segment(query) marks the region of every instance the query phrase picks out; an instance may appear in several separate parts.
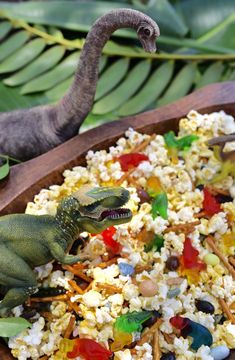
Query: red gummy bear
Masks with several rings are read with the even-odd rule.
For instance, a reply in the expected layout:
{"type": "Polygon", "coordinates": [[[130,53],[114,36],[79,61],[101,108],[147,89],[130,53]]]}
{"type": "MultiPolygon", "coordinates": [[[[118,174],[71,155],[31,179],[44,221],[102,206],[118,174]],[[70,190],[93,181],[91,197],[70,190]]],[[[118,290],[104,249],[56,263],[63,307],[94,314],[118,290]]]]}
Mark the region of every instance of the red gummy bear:
{"type": "Polygon", "coordinates": [[[171,317],[170,320],[171,325],[177,329],[181,330],[186,327],[189,323],[188,319],[186,318],[184,318],[178,315],[171,317]]]}
{"type": "Polygon", "coordinates": [[[101,233],[103,240],[105,244],[110,250],[113,254],[117,254],[116,255],[120,253],[122,249],[122,247],[117,241],[113,239],[113,235],[115,234],[117,230],[114,226],[110,226],[102,232],[101,233]]]}
{"type": "Polygon", "coordinates": [[[183,268],[190,269],[195,269],[202,270],[206,269],[206,264],[201,262],[198,258],[199,252],[193,247],[190,239],[188,238],[186,238],[184,244],[183,255],[182,253],[181,260],[181,265],[183,268]]]}
{"type": "Polygon", "coordinates": [[[119,162],[121,166],[122,171],[128,171],[130,168],[135,167],[136,167],[143,161],[149,160],[148,156],[144,154],[138,153],[127,153],[129,154],[124,154],[118,157],[117,159],[119,162]]]}
{"type": "Polygon", "coordinates": [[[203,208],[207,216],[212,216],[215,214],[220,212],[221,211],[221,207],[219,202],[217,200],[209,191],[206,187],[203,189],[204,197],[203,204],[203,208]]]}
{"type": "Polygon", "coordinates": [[[68,359],[73,359],[79,356],[81,356],[86,360],[109,360],[110,357],[113,353],[105,348],[95,341],[90,339],[82,338],[78,338],[72,351],[68,352],[67,355],[68,359]]]}

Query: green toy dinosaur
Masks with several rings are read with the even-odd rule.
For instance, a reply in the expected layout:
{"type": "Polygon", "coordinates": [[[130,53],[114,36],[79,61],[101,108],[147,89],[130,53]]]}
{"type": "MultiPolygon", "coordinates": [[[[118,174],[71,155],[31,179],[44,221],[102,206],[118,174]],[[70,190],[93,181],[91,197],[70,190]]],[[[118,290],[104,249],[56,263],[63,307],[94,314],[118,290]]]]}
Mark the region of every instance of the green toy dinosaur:
{"type": "Polygon", "coordinates": [[[129,193],[126,189],[119,187],[101,187],[93,188],[89,186],[83,186],[74,195],[64,198],[60,203],[55,216],[45,215],[40,216],[25,214],[17,214],[7,215],[0,218],[0,283],[7,291],[4,298],[0,304],[0,315],[4,316],[14,307],[21,304],[38,289],[36,277],[33,271],[34,267],[42,265],[54,260],[64,264],[72,264],[79,261],[79,256],[70,255],[66,253],[81,232],[86,231],[92,233],[99,233],[111,225],[121,224],[130,221],[132,214],[130,210],[125,208],[120,208],[129,200],[129,193]]]}

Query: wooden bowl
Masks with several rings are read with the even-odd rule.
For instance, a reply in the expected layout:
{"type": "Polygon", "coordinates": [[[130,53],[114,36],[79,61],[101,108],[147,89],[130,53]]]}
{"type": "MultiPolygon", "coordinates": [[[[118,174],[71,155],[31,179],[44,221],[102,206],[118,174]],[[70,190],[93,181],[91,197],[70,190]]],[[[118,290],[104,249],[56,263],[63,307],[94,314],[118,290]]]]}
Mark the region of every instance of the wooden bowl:
{"type": "MultiPolygon", "coordinates": [[[[85,165],[85,156],[88,150],[108,149],[130,127],[142,133],[150,134],[155,133],[162,134],[170,130],[177,131],[178,127],[179,119],[187,115],[188,112],[193,109],[203,113],[209,113],[222,110],[235,117],[235,82],[226,82],[222,83],[215,83],[193,93],[175,102],[160,108],[116,121],[111,122],[88,131],[76,136],[70,140],[45,154],[26,162],[12,167],[9,177],[0,184],[0,215],[11,213],[24,212],[27,202],[32,201],[35,194],[39,192],[41,188],[46,188],[53,184],[61,184],[63,180],[62,172],[66,169],[72,168],[77,165],[85,165]]],[[[235,349],[230,355],[229,359],[235,359],[235,349]]],[[[5,360],[11,359],[7,356],[5,360]]]]}

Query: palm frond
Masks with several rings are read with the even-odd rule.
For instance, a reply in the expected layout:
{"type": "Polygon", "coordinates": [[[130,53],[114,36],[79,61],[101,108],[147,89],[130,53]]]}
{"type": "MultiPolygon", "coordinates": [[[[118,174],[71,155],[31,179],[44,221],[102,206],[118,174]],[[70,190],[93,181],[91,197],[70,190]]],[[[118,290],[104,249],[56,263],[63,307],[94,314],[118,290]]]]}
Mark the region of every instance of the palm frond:
{"type": "MultiPolygon", "coordinates": [[[[61,98],[72,83],[74,74],[84,42],[83,32],[78,39],[73,40],[78,31],[86,32],[96,18],[111,9],[126,6],[132,6],[148,13],[156,18],[162,6],[162,18],[157,19],[164,30],[171,20],[172,27],[160,37],[158,42],[160,47],[175,49],[169,53],[165,51],[152,55],[146,53],[132,41],[137,35],[131,31],[122,31],[117,33],[118,37],[106,44],[100,63],[100,74],[93,108],[85,122],[84,127],[144,111],[174,101],[195,89],[215,81],[231,80],[235,78],[233,40],[227,41],[221,41],[224,35],[233,30],[233,20],[227,11],[233,9],[226,0],[226,9],[218,19],[214,19],[209,27],[204,24],[203,31],[197,32],[195,18],[190,21],[188,4],[192,3],[198,16],[197,2],[203,0],[194,0],[177,2],[177,12],[167,0],[149,1],[150,5],[144,5],[137,0],[114,3],[109,1],[65,1],[53,1],[31,2],[12,5],[4,2],[0,2],[0,14],[2,18],[0,25],[0,111],[6,111],[26,107],[55,102],[61,98]],[[181,37],[190,31],[195,37],[181,37]],[[122,43],[121,37],[128,38],[128,45],[122,43]],[[76,29],[76,33],[70,31],[76,29]]],[[[205,11],[209,11],[209,0],[206,1],[205,11]]],[[[224,4],[224,0],[216,0],[217,4],[224,4]]]]}

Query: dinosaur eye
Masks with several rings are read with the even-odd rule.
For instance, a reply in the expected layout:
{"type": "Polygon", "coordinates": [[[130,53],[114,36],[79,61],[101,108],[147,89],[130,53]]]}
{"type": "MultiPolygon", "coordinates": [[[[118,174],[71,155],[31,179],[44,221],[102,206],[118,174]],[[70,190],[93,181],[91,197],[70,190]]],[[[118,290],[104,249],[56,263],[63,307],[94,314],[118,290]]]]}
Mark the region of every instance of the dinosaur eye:
{"type": "Polygon", "coordinates": [[[145,28],[143,32],[144,32],[144,35],[149,36],[150,36],[151,32],[150,29],[146,28],[145,28]]]}

